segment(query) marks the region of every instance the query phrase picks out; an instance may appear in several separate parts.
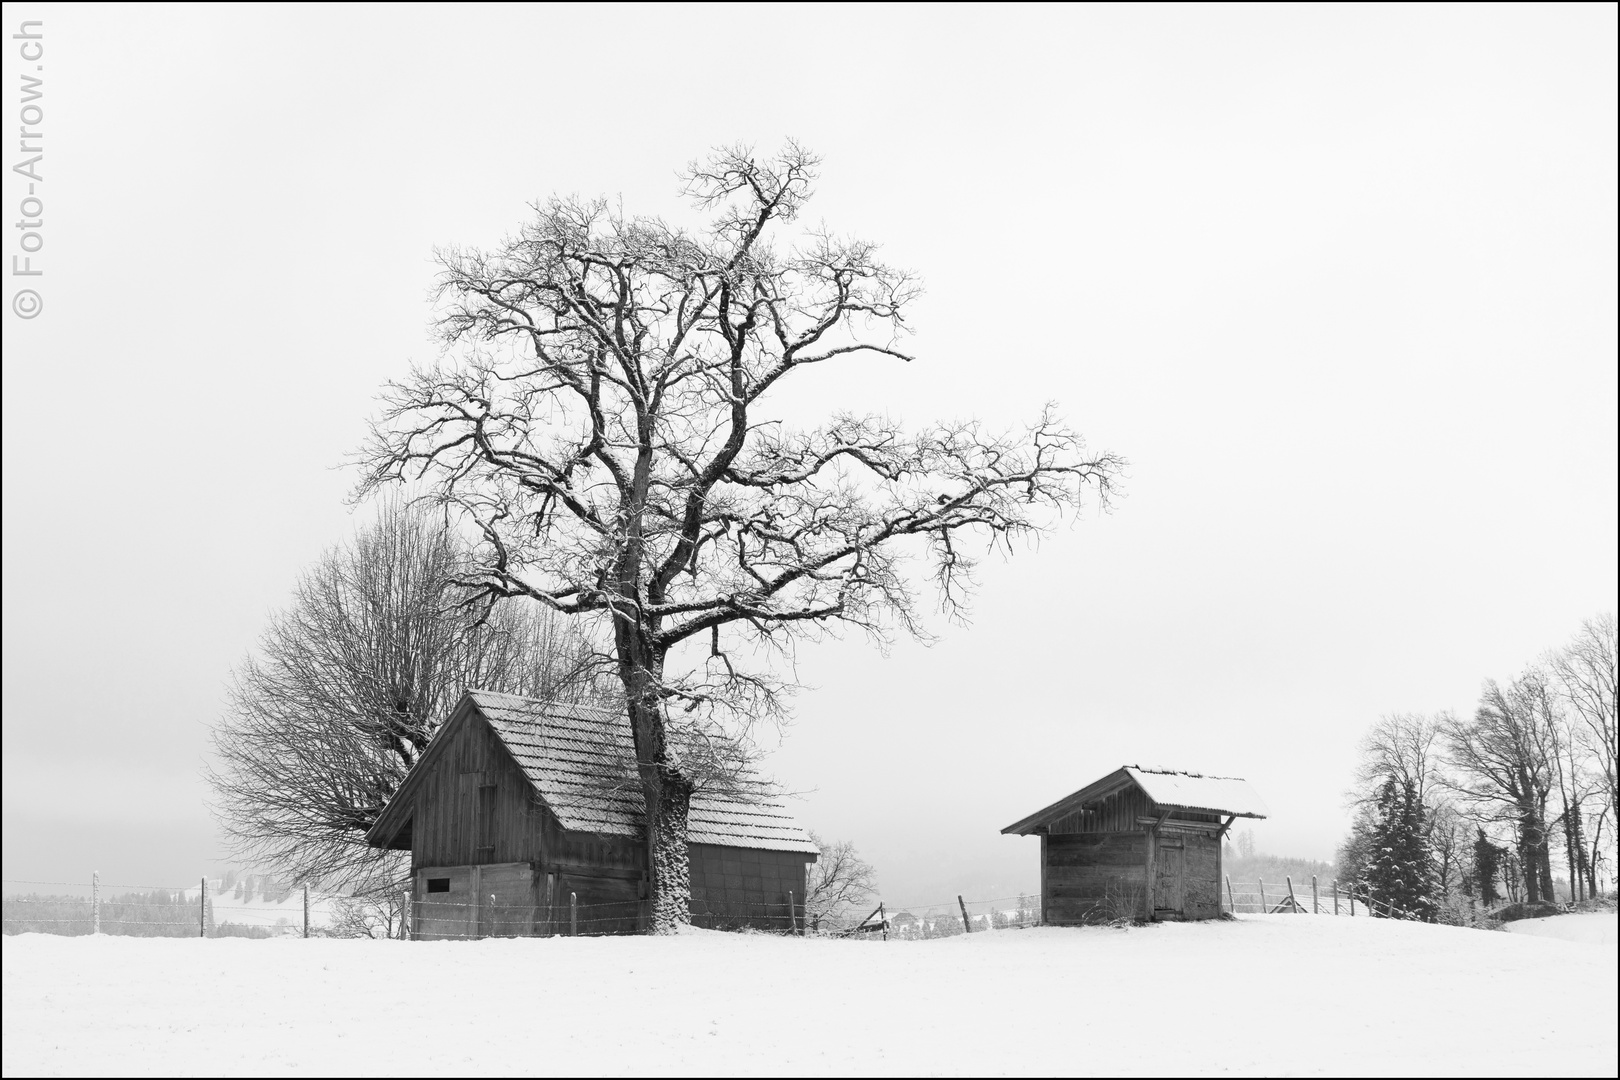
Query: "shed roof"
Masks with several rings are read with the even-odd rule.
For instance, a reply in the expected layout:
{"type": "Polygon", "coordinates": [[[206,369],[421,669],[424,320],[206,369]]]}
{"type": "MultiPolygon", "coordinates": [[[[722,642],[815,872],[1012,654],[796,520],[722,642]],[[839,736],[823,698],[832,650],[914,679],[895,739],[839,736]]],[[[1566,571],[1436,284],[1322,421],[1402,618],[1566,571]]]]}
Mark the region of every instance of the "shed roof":
{"type": "Polygon", "coordinates": [[[1264,803],[1247,781],[1240,778],[1211,776],[1197,773],[1130,766],[1124,766],[1079,790],[1001,831],[1023,835],[1041,831],[1058,819],[1095,804],[1130,786],[1137,786],[1155,803],[1165,808],[1228,814],[1240,817],[1265,818],[1269,812],[1264,803]]]}
{"type": "MultiPolygon", "coordinates": [[[[634,765],[635,751],[627,720],[622,714],[586,706],[553,703],[490,691],[470,690],[466,698],[488,722],[564,829],[612,835],[643,836],[645,819],[644,804],[634,765]]],[[[743,794],[695,793],[688,819],[688,842],[818,854],[818,847],[762,782],[752,781],[755,791],[743,794]]]]}

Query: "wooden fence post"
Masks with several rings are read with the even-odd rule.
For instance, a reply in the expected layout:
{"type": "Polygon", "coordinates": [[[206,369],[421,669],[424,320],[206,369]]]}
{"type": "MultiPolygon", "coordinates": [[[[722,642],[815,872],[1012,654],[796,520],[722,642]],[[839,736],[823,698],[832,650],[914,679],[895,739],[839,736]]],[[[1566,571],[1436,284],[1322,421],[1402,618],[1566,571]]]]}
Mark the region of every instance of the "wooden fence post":
{"type": "Polygon", "coordinates": [[[1263,884],[1263,879],[1259,879],[1257,875],[1257,879],[1261,904],[1262,913],[1266,913],[1267,906],[1263,884]]]}
{"type": "Polygon", "coordinates": [[[1226,874],[1226,883],[1227,887],[1229,904],[1232,914],[1236,915],[1235,896],[1231,881],[1230,876],[1226,874]]]}
{"type": "Polygon", "coordinates": [[[1336,917],[1340,914],[1339,909],[1339,892],[1337,880],[1332,881],[1333,891],[1333,913],[1336,917]]]}
{"type": "Polygon", "coordinates": [[[884,941],[887,942],[887,926],[886,915],[884,911],[884,904],[880,900],[879,911],[880,920],[882,927],[882,936],[884,941]]]}
{"type": "Polygon", "coordinates": [[[961,910],[964,926],[964,933],[971,933],[972,929],[971,922],[962,895],[958,895],[959,906],[961,910]]]}
{"type": "Polygon", "coordinates": [[[1300,908],[1291,881],[1291,875],[1285,875],[1285,881],[1289,897],[1291,909],[1291,913],[1300,913],[1300,908]]]}
{"type": "Polygon", "coordinates": [[[412,905],[409,891],[405,890],[400,893],[401,906],[400,925],[400,940],[404,941],[409,940],[409,919],[412,912],[412,905]]]}
{"type": "Polygon", "coordinates": [[[578,936],[577,892],[570,892],[570,936],[578,936]]]}
{"type": "Polygon", "coordinates": [[[98,935],[101,931],[100,924],[99,881],[99,871],[93,871],[92,886],[93,933],[98,935]]]}
{"type": "Polygon", "coordinates": [[[1313,873],[1311,877],[1313,902],[1313,914],[1319,914],[1319,901],[1317,876],[1313,873]]]}
{"type": "Polygon", "coordinates": [[[309,935],[310,912],[309,889],[307,881],[302,888],[303,930],[303,938],[308,939],[309,935]]]}
{"type": "Polygon", "coordinates": [[[205,876],[200,879],[199,926],[199,937],[206,937],[207,880],[205,876]]]}
{"type": "Polygon", "coordinates": [[[798,934],[798,928],[795,911],[794,894],[792,890],[787,891],[788,903],[788,908],[789,930],[790,934],[798,934]]]}

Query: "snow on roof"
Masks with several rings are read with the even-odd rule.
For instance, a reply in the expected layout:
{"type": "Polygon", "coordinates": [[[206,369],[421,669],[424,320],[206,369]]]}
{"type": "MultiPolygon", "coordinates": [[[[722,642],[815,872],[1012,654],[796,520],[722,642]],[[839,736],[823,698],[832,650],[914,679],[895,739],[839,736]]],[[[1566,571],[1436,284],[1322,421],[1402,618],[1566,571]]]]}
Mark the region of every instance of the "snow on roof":
{"type": "Polygon", "coordinates": [[[1149,769],[1138,766],[1126,766],[1124,771],[1131,776],[1153,801],[1162,805],[1265,818],[1269,812],[1264,802],[1246,780],[1240,778],[1208,776],[1194,773],[1149,769]]]}
{"type": "Polygon", "coordinates": [[[1245,779],[1210,776],[1183,771],[1148,769],[1138,766],[1123,766],[1072,794],[1001,830],[1005,834],[1027,835],[1035,831],[1043,831],[1055,821],[1078,810],[1095,805],[1134,784],[1158,805],[1171,808],[1229,814],[1245,817],[1264,818],[1270,812],[1245,779]]]}
{"type": "MultiPolygon", "coordinates": [[[[626,717],[593,707],[553,703],[476,689],[468,694],[565,829],[614,835],[643,836],[645,816],[643,798],[634,767],[635,752],[626,717]]],[[[785,808],[768,795],[700,793],[693,795],[688,818],[688,842],[816,854],[820,850],[785,808]]]]}

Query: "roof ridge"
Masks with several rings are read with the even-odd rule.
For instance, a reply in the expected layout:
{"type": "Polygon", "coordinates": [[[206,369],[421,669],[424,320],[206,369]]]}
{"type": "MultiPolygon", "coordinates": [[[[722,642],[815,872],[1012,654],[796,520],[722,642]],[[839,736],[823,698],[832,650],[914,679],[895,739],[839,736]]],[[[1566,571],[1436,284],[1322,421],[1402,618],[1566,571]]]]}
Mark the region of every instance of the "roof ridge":
{"type": "Polygon", "coordinates": [[[1178,775],[1201,779],[1236,780],[1245,780],[1247,778],[1195,772],[1186,770],[1154,768],[1134,764],[1123,767],[1143,773],[1158,775],[1178,775]]]}

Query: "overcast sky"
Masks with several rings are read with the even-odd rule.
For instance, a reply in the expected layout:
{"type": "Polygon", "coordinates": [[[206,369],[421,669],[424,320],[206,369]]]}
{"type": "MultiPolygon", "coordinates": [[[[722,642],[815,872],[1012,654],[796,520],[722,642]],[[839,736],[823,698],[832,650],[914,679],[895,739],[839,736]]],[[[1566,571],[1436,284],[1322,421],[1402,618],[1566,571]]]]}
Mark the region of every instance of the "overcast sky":
{"type": "MultiPolygon", "coordinates": [[[[40,277],[8,279],[43,298],[36,318],[4,314],[4,877],[173,884],[225,863],[198,774],[227,679],[302,568],[368,515],[344,505],[353,477],[339,466],[360,441],[380,383],[435,353],[426,336],[434,245],[494,243],[550,192],[621,195],[629,211],[681,217],[674,170],[716,143],[802,141],[826,158],[810,217],[883,244],[885,257],[924,278],[910,365],[871,360],[821,375],[804,407],[871,407],[914,422],[969,415],[1011,425],[1054,399],[1091,444],[1130,459],[1126,499],[984,569],[972,624],[882,656],[857,637],[802,650],[797,718],[769,759],[808,828],[857,843],[895,904],[1035,888],[1037,844],[998,829],[1126,762],[1249,777],[1273,811],[1255,830],[1262,850],[1329,859],[1348,824],[1343,802],[1359,734],[1383,712],[1472,709],[1484,677],[1507,678],[1617,600],[1615,7],[729,8],[110,8],[17,4],[6,8],[6,115],[19,111],[21,70],[43,78],[40,277]],[[21,60],[19,20],[43,19],[42,60],[21,60]]],[[[7,156],[8,226],[29,192],[7,156]]],[[[8,265],[25,231],[6,228],[8,265]]]]}

